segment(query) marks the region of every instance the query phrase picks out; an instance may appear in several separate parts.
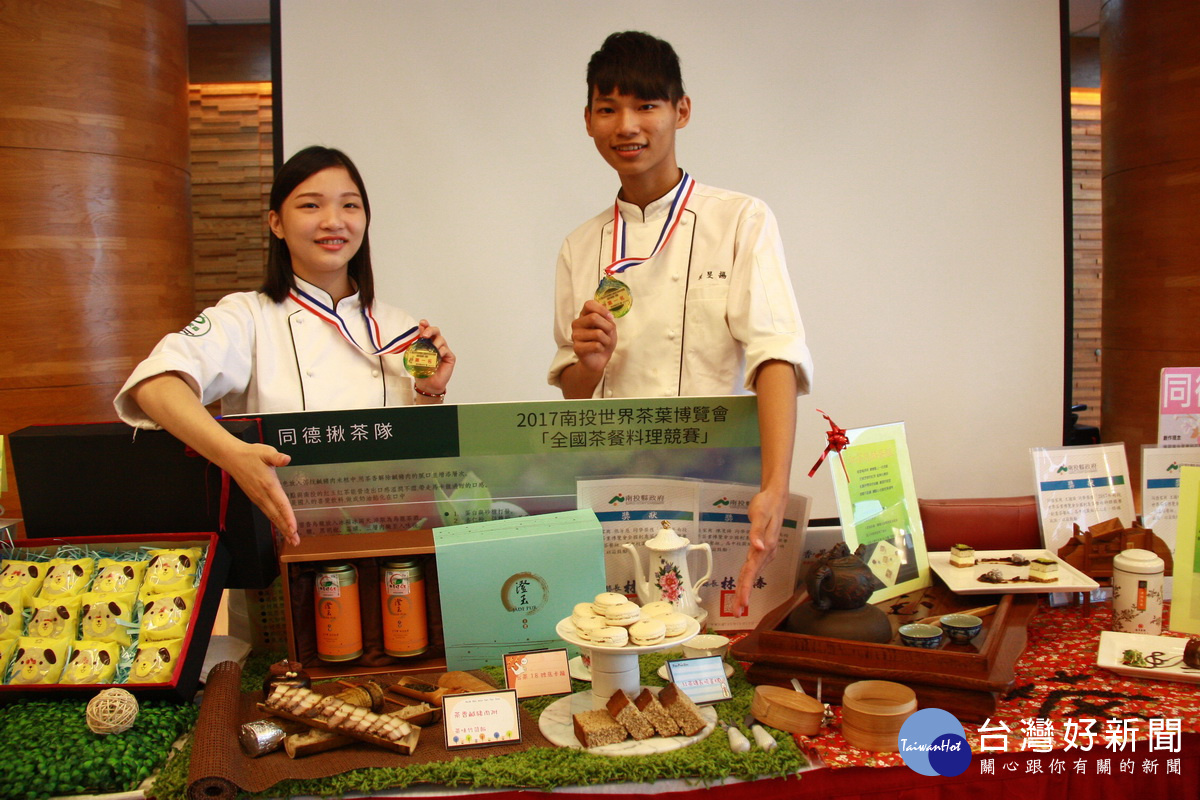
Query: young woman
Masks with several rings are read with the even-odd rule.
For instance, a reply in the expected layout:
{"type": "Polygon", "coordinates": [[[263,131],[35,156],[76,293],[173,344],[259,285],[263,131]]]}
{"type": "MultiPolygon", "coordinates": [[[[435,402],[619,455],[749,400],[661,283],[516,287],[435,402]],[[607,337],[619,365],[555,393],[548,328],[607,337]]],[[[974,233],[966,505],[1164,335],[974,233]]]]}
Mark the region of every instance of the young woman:
{"type": "Polygon", "coordinates": [[[291,459],[269,445],[244,443],[223,429],[204,407],[220,399],[223,414],[378,407],[442,402],[456,360],[437,327],[375,300],[368,236],[370,209],[365,184],[348,156],[331,148],[311,147],[296,153],[278,172],[271,193],[268,220],[272,235],[266,277],[260,291],[230,294],[177,333],[168,334],[135,370],[114,400],[120,418],[138,428],[164,428],[230,474],[288,541],[298,542],[296,519],[274,471],[291,459]],[[404,350],[420,339],[429,340],[441,356],[434,374],[414,380],[403,367],[404,350]]]}

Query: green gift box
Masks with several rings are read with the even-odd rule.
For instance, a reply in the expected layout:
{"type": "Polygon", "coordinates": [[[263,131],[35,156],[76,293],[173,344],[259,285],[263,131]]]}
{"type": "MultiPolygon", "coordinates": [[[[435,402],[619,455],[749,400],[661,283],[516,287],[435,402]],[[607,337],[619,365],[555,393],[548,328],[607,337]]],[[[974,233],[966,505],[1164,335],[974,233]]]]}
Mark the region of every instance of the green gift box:
{"type": "Polygon", "coordinates": [[[502,663],[502,655],[506,653],[566,646],[554,631],[559,620],[571,616],[575,603],[588,601],[605,589],[603,530],[594,512],[588,509],[435,528],[433,532],[441,590],[440,598],[447,669],[466,670],[502,663]]]}

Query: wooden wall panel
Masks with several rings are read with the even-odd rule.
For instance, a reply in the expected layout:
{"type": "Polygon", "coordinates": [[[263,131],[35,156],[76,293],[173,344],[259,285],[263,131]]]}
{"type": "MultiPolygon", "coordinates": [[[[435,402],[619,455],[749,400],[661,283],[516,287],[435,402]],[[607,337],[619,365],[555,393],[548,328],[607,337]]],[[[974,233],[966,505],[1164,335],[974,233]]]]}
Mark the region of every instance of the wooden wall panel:
{"type": "Polygon", "coordinates": [[[1200,2],[1107,2],[1102,6],[1101,29],[1103,148],[1104,281],[1102,303],[1104,440],[1125,443],[1135,494],[1140,500],[1140,446],[1157,442],[1158,377],[1161,367],[1200,366],[1200,328],[1195,323],[1196,308],[1200,308],[1200,225],[1196,225],[1200,199],[1200,71],[1197,67],[1196,42],[1200,40],[1200,2]]]}
{"type": "Polygon", "coordinates": [[[193,84],[236,83],[251,81],[269,81],[271,77],[271,37],[269,24],[223,24],[219,25],[193,25],[188,28],[189,51],[189,81],[193,84]]]}
{"type": "MultiPolygon", "coordinates": [[[[164,331],[179,325],[191,306],[190,221],[188,210],[187,74],[186,18],[183,0],[13,0],[4,3],[0,39],[0,194],[0,287],[6,301],[0,320],[0,433],[7,434],[28,425],[113,420],[112,397],[133,366],[164,331]]],[[[9,515],[20,515],[16,475],[2,501],[9,515]]]]}
{"type": "Polygon", "coordinates": [[[1098,426],[1102,425],[1101,380],[1101,311],[1103,260],[1102,233],[1100,100],[1098,91],[1071,90],[1073,235],[1073,326],[1072,402],[1086,404],[1089,408],[1080,414],[1080,423],[1098,426]]]}
{"type": "Polygon", "coordinates": [[[266,216],[273,173],[271,99],[270,83],[249,83],[192,85],[189,90],[190,108],[193,228],[194,232],[195,310],[202,310],[230,292],[257,289],[262,281],[267,242],[266,216]]]}

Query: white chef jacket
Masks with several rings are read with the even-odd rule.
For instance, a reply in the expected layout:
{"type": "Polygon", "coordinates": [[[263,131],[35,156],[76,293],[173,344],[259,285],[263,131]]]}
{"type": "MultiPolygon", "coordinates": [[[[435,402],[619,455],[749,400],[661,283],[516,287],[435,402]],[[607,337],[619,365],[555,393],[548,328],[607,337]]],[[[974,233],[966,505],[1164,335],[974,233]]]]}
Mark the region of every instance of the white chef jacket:
{"type": "MultiPolygon", "coordinates": [[[[402,362],[403,355],[369,356],[346,340],[333,325],[288,298],[278,304],[261,292],[243,292],[227,295],[177,333],[167,334],[131,374],[114,401],[119,417],[130,425],[143,428],[158,428],[129,395],[129,390],[144,379],[166,372],[179,372],[205,405],[221,399],[222,414],[331,410],[408,405],[413,402],[413,383],[402,362]]],[[[404,311],[378,302],[371,309],[386,342],[417,325],[417,321],[404,311]]],[[[338,302],[336,309],[357,342],[370,349],[367,327],[357,293],[338,302]]],[[[319,288],[296,277],[296,285],[331,308],[332,297],[319,288]]]]}
{"type": "MultiPolygon", "coordinates": [[[[757,368],[768,360],[782,360],[795,365],[799,394],[808,393],[812,364],[774,215],[762,200],[696,183],[685,211],[670,241],[655,257],[615,276],[630,287],[633,301],[629,314],[616,320],[618,342],[594,397],[717,396],[752,390],[757,368]]],[[[579,361],[573,352],[571,324],[587,299],[592,299],[605,269],[612,261],[613,212],[611,207],[572,232],[563,243],[557,264],[554,335],[558,349],[549,371],[549,384],[559,386],[562,369],[579,361]]],[[[673,200],[674,189],[642,210],[635,204],[617,200],[626,228],[626,257],[645,257],[653,251],[673,200]]]]}

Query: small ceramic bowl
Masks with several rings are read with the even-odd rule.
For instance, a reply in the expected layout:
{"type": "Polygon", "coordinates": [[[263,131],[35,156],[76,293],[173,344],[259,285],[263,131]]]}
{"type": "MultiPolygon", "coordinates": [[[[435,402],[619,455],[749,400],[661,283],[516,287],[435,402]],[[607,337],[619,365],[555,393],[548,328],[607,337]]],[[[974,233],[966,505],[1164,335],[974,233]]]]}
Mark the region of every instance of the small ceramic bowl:
{"type": "Polygon", "coordinates": [[[940,646],[942,638],[942,630],[934,625],[915,623],[901,625],[898,630],[903,644],[912,647],[934,649],[940,646]]]}
{"type": "Polygon", "coordinates": [[[723,635],[707,634],[702,634],[693,637],[681,646],[686,657],[693,658],[717,655],[723,658],[730,648],[731,640],[723,635]]]}
{"type": "Polygon", "coordinates": [[[982,626],[982,621],[979,617],[968,614],[952,614],[941,617],[942,625],[951,641],[956,644],[967,644],[980,633],[982,626]]]}

